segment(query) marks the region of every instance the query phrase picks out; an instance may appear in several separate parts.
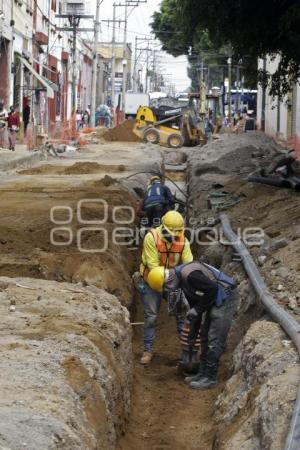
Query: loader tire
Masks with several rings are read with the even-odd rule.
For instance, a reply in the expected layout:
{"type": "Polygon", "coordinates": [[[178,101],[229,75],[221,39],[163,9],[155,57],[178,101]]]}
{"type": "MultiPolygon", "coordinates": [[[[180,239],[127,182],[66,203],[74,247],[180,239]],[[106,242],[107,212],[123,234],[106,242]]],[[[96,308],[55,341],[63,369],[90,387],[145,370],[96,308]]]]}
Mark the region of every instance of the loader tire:
{"type": "Polygon", "coordinates": [[[182,147],[184,143],[184,141],[183,137],[179,134],[177,134],[173,133],[168,136],[167,143],[169,147],[177,149],[182,147]]]}
{"type": "Polygon", "coordinates": [[[152,144],[158,144],[160,140],[160,135],[158,130],[154,128],[149,128],[144,132],[144,136],[143,136],[145,141],[152,144]]]}

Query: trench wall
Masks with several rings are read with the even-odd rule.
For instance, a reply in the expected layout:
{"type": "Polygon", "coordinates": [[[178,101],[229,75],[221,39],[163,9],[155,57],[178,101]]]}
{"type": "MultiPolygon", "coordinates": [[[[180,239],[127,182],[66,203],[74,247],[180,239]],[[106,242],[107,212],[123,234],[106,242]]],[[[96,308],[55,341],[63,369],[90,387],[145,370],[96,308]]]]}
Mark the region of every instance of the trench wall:
{"type": "MultiPolygon", "coordinates": [[[[241,302],[232,327],[226,351],[222,360],[221,376],[224,388],[215,405],[214,419],[216,426],[216,435],[213,450],[283,450],[295,402],[300,373],[297,353],[291,341],[276,323],[269,318],[262,308],[240,262],[232,262],[232,250],[216,242],[209,246],[197,246],[198,255],[209,263],[220,267],[235,278],[238,282],[241,295],[241,302]]],[[[237,191],[247,174],[268,163],[281,149],[268,137],[256,133],[242,136],[223,136],[220,140],[190,151],[188,159],[188,166],[190,201],[193,207],[191,216],[196,227],[206,224],[208,219],[218,222],[218,211],[208,208],[209,192],[222,191],[237,191]]],[[[235,226],[243,225],[243,213],[239,215],[239,205],[226,209],[228,216],[233,216],[235,226]]],[[[255,214],[248,208],[248,215],[255,214]]]]}

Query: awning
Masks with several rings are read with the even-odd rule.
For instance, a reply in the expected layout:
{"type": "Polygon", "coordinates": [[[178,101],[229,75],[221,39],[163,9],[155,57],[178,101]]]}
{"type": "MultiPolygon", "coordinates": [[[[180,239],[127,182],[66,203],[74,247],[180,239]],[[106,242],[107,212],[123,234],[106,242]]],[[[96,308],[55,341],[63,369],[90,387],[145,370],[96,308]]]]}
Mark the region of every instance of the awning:
{"type": "Polygon", "coordinates": [[[59,90],[58,86],[54,83],[46,78],[40,75],[27,60],[19,56],[20,61],[24,64],[24,65],[34,76],[46,89],[47,93],[47,97],[53,99],[54,97],[54,92],[58,92],[59,90]]]}

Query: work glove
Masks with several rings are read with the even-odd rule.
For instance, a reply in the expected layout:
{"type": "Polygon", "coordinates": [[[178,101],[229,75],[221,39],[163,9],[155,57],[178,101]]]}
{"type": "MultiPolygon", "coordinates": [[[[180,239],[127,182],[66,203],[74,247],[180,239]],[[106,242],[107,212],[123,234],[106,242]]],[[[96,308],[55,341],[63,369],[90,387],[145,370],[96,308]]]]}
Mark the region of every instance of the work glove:
{"type": "Polygon", "coordinates": [[[140,294],[144,294],[146,290],[146,285],[144,281],[142,276],[141,276],[140,272],[135,272],[132,276],[132,280],[135,288],[140,294]]]}
{"type": "Polygon", "coordinates": [[[192,309],[189,309],[186,315],[187,320],[190,322],[191,322],[198,318],[198,314],[195,308],[190,308],[192,309]]]}

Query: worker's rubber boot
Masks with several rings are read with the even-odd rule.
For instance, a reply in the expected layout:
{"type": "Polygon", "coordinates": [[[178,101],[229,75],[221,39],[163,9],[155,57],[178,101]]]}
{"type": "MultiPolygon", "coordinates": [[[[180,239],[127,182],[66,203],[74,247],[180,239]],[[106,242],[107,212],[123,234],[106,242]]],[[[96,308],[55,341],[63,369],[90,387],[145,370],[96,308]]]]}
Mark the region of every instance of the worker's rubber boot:
{"type": "Polygon", "coordinates": [[[204,390],[214,388],[217,384],[217,365],[207,365],[206,368],[204,376],[202,377],[197,381],[193,381],[189,383],[190,388],[195,389],[204,390]]]}
{"type": "Polygon", "coordinates": [[[185,383],[189,384],[192,382],[198,381],[205,376],[206,370],[206,362],[203,358],[199,363],[198,367],[198,371],[195,375],[186,377],[184,381],[185,381],[185,383]]]}

